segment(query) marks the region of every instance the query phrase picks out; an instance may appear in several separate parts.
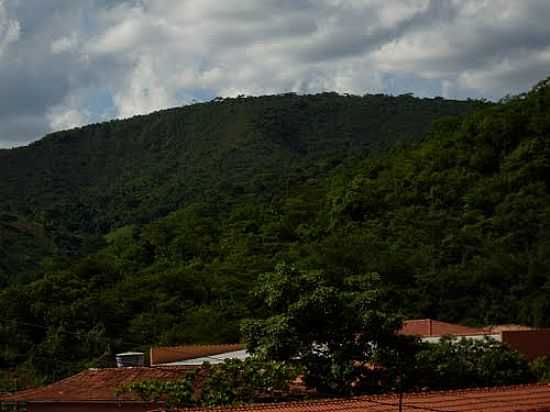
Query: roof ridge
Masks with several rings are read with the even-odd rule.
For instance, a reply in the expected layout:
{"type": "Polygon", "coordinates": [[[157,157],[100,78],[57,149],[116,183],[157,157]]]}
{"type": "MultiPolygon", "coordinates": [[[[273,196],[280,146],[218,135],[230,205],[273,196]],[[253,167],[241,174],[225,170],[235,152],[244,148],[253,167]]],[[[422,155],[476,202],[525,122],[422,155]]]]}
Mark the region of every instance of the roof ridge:
{"type": "Polygon", "coordinates": [[[239,349],[245,349],[245,346],[242,344],[221,344],[219,345],[188,345],[165,347],[151,347],[150,351],[157,351],[161,350],[180,353],[185,351],[187,349],[201,349],[205,350],[209,349],[213,350],[217,348],[221,350],[223,354],[223,350],[228,348],[239,349]]]}
{"type": "MultiPolygon", "coordinates": [[[[168,370],[172,371],[178,368],[173,366],[167,367],[169,366],[164,366],[163,367],[161,363],[159,366],[139,366],[117,367],[93,368],[89,368],[82,370],[82,371],[54,383],[61,382],[66,379],[76,376],[84,372],[91,372],[112,371],[121,371],[121,373],[125,371],[138,370],[152,370],[150,369],[159,370],[168,370]]],[[[184,365],[180,368],[184,369],[184,365]]]]}
{"type": "Polygon", "coordinates": [[[151,366],[165,364],[172,362],[204,357],[246,350],[246,346],[241,343],[228,343],[224,344],[192,345],[186,345],[167,347],[150,347],[150,362],[151,366]]]}
{"type": "Polygon", "coordinates": [[[186,344],[182,345],[164,346],[150,346],[153,348],[159,348],[166,349],[175,348],[194,347],[198,347],[205,348],[209,347],[228,346],[244,346],[244,344],[240,343],[224,343],[222,344],[186,344]]]}

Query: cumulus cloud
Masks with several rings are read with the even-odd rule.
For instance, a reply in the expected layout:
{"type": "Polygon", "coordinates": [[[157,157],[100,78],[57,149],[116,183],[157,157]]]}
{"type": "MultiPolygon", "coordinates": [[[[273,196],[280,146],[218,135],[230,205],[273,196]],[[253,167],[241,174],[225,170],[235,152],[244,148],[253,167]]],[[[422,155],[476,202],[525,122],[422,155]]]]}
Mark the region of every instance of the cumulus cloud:
{"type": "Polygon", "coordinates": [[[63,102],[53,107],[48,110],[46,116],[51,130],[62,130],[82,126],[89,122],[90,122],[90,113],[83,107],[82,98],[80,95],[70,95],[65,98],[63,102]]]}
{"type": "Polygon", "coordinates": [[[0,89],[4,98],[0,102],[0,146],[25,143],[48,131],[112,117],[126,117],[220,95],[259,94],[288,92],[310,93],[329,90],[358,94],[383,92],[396,94],[410,92],[425,96],[441,95],[451,98],[482,97],[497,99],[507,94],[524,91],[550,73],[550,3],[546,0],[353,0],[189,0],[174,2],[150,0],[81,0],[77,2],[65,0],[0,0],[0,89]],[[17,127],[18,119],[26,119],[27,123],[17,127]]]}

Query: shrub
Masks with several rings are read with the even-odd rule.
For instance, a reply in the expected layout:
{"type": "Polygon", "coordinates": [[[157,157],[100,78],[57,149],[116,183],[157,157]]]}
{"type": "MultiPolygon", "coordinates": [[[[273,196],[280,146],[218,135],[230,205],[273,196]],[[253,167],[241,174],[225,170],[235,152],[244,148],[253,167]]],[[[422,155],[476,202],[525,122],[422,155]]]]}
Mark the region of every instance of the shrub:
{"type": "Polygon", "coordinates": [[[480,387],[527,383],[533,380],[533,376],[526,358],[521,354],[490,338],[479,340],[467,339],[463,338],[459,340],[449,337],[444,337],[438,343],[428,344],[416,355],[416,381],[418,386],[433,389],[448,389],[472,387],[480,387]]]}
{"type": "Polygon", "coordinates": [[[530,364],[530,368],[531,372],[538,382],[545,383],[550,383],[550,358],[543,356],[545,357],[540,357],[533,360],[530,364]]]}
{"type": "Polygon", "coordinates": [[[219,365],[211,365],[206,363],[200,368],[188,373],[176,381],[146,380],[125,385],[117,390],[117,394],[126,393],[135,393],[141,400],[154,401],[162,400],[170,407],[177,407],[199,405],[228,405],[254,402],[259,400],[268,401],[278,398],[283,398],[290,393],[289,384],[300,374],[298,369],[283,362],[261,361],[254,358],[248,358],[244,360],[230,359],[219,365]]]}

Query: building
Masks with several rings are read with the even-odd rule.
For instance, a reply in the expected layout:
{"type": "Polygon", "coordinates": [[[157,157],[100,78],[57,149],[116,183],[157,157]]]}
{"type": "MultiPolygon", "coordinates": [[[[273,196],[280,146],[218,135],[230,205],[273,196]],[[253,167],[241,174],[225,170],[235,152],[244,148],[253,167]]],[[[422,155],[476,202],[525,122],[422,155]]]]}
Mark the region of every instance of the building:
{"type": "Polygon", "coordinates": [[[46,386],[20,391],[12,395],[1,397],[0,402],[1,406],[13,406],[25,408],[29,412],[74,412],[78,411],[99,412],[111,412],[123,410],[133,412],[145,412],[160,407],[161,405],[143,401],[131,394],[116,395],[116,390],[123,385],[150,379],[163,380],[173,380],[183,375],[189,369],[184,367],[158,368],[140,367],[125,367],[121,368],[88,369],[70,377],[46,386]]]}
{"type": "Polygon", "coordinates": [[[135,412],[144,412],[159,406],[143,401],[131,394],[116,395],[116,389],[127,384],[151,379],[160,380],[175,380],[182,376],[188,371],[201,365],[205,360],[213,364],[222,363],[225,359],[232,358],[244,359],[249,355],[241,344],[223,344],[221,345],[197,345],[151,348],[150,353],[150,361],[151,367],[143,367],[143,352],[129,352],[117,354],[115,359],[119,368],[88,369],[70,377],[46,386],[20,391],[14,394],[0,397],[1,405],[23,407],[30,412],[40,412],[59,411],[63,412],[84,411],[110,412],[124,410],[135,412]]]}
{"type": "Polygon", "coordinates": [[[507,324],[481,328],[473,328],[455,324],[429,319],[420,319],[416,320],[408,320],[404,322],[400,333],[407,335],[419,336],[423,341],[430,342],[436,342],[444,336],[451,336],[459,338],[476,339],[483,339],[488,337],[505,344],[511,348],[523,354],[530,360],[543,356],[550,357],[550,329],[540,329],[532,328],[527,326],[507,324]]]}

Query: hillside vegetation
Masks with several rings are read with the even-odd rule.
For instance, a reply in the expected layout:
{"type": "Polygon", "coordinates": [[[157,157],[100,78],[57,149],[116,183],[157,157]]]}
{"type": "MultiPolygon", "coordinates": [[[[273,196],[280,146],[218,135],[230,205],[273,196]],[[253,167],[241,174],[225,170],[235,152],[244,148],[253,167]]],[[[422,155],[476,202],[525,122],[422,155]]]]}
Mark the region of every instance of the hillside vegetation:
{"type": "MultiPolygon", "coordinates": [[[[230,203],[247,197],[269,202],[297,180],[320,177],[344,160],[365,155],[368,151],[417,139],[428,130],[433,119],[440,116],[464,114],[480,103],[413,98],[407,95],[396,97],[379,95],[341,96],[333,92],[310,96],[287,95],[223,99],[159,112],[122,121],[113,121],[52,134],[27,147],[0,151],[0,210],[22,215],[43,227],[56,246],[58,255],[85,254],[97,247],[98,236],[127,224],[147,223],[198,200],[211,204],[230,203]]],[[[33,268],[22,259],[6,268],[11,279],[23,268],[33,268]]]]}
{"type": "Polygon", "coordinates": [[[46,260],[32,282],[11,285],[0,293],[0,337],[2,344],[0,367],[15,367],[40,378],[53,379],[89,365],[110,364],[112,352],[155,345],[239,340],[239,323],[244,317],[262,317],[262,303],[248,293],[260,273],[271,272],[279,261],[303,271],[315,270],[330,280],[376,272],[385,291],[384,309],[410,317],[431,317],[470,324],[519,323],[549,327],[550,277],[550,86],[545,81],[530,92],[493,105],[465,102],[380,96],[295,95],[225,100],[56,134],[26,148],[0,153],[2,207],[41,224],[54,242],[59,258],[46,260]],[[429,125],[435,116],[470,112],[474,105],[480,110],[460,117],[442,119],[430,130],[429,125]]]}

